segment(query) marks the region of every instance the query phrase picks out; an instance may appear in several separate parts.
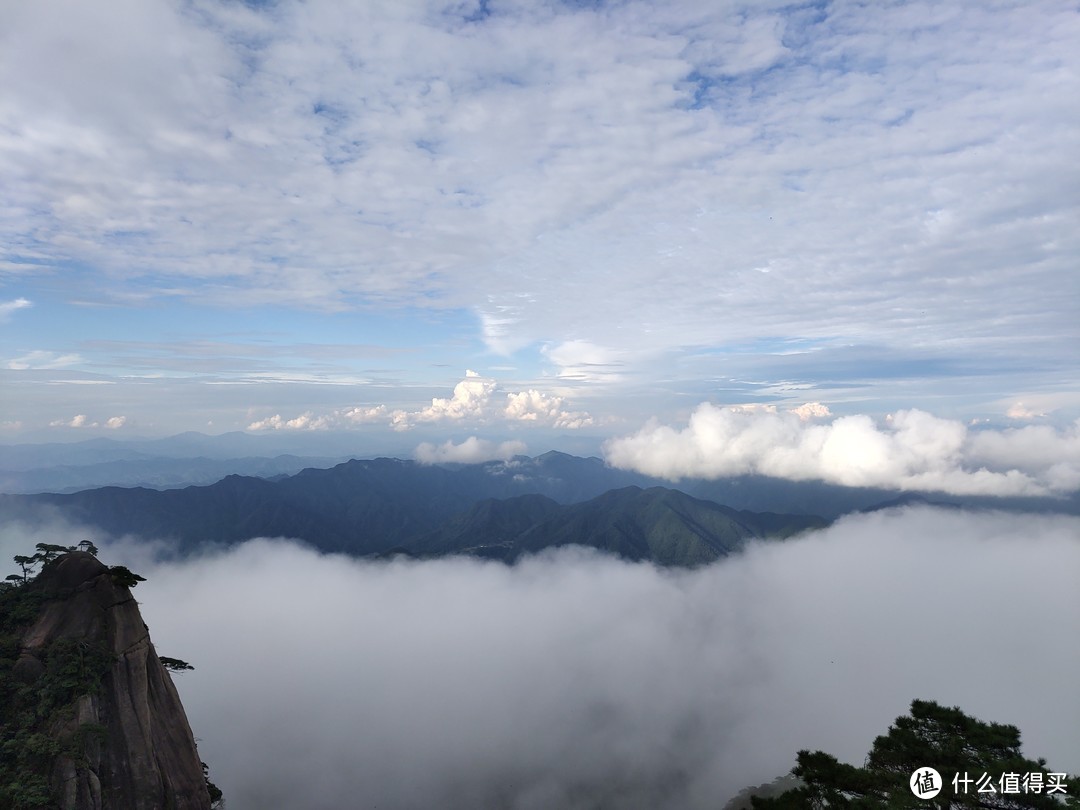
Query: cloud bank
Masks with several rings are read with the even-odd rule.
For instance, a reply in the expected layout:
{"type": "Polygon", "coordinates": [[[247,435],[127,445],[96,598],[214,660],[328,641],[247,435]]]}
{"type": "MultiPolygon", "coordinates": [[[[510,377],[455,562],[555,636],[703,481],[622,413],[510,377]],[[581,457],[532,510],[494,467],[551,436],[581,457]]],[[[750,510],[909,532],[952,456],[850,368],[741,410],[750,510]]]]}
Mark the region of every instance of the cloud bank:
{"type": "Polygon", "coordinates": [[[465,422],[486,423],[501,421],[565,429],[577,429],[590,426],[595,422],[588,412],[567,410],[565,398],[533,389],[506,393],[504,407],[495,396],[499,386],[496,380],[468,368],[463,379],[455,385],[450,397],[433,397],[429,406],[415,410],[389,409],[384,405],[343,408],[323,415],[308,411],[290,419],[278,414],[248,423],[247,431],[284,430],[319,430],[354,427],[362,424],[383,423],[397,431],[405,431],[422,424],[455,423],[465,422]]]}
{"type": "Polygon", "coordinates": [[[692,412],[687,427],[679,429],[651,422],[634,434],[605,443],[606,460],[613,466],[673,480],[688,477],[715,478],[753,473],[792,480],[818,480],[849,486],[944,492],[959,495],[1042,495],[1075,491],[1080,487],[1080,420],[1061,431],[1047,426],[1028,426],[1021,429],[972,431],[959,421],[940,418],[916,409],[897,411],[879,425],[866,415],[842,416],[822,425],[813,419],[828,414],[806,406],[784,414],[766,408],[722,407],[703,402],[692,412]]]}
{"type": "MultiPolygon", "coordinates": [[[[738,790],[788,771],[799,748],[823,748],[850,762],[861,762],[872,741],[916,696],[958,705],[980,718],[1019,725],[1029,755],[1044,756],[1056,770],[1080,770],[1080,742],[1075,733],[1080,654],[1068,633],[1080,623],[1080,520],[918,509],[855,516],[799,540],[751,547],[745,554],[694,572],[665,571],[572,550],[527,560],[514,568],[462,559],[376,564],[320,554],[286,541],[258,540],[198,559],[157,564],[146,546],[102,543],[102,554],[149,577],[136,591],[159,652],[192,662],[197,669],[176,679],[204,757],[233,810],[326,810],[347,807],[541,810],[611,806],[633,810],[714,810],[738,790]]],[[[57,532],[0,534],[11,554],[57,532]]]]}
{"type": "MultiPolygon", "coordinates": [[[[50,427],[62,427],[80,429],[95,429],[103,426],[96,421],[91,421],[86,414],[78,414],[69,419],[61,419],[50,422],[50,427]]],[[[122,415],[108,417],[103,424],[105,428],[111,430],[117,430],[123,427],[127,422],[127,417],[122,415]]]]}
{"type": "Polygon", "coordinates": [[[438,445],[426,442],[419,445],[414,452],[414,458],[424,464],[431,464],[451,462],[464,463],[477,463],[493,460],[505,460],[517,455],[526,454],[527,448],[524,442],[514,440],[497,443],[472,436],[457,445],[450,440],[438,445]]]}

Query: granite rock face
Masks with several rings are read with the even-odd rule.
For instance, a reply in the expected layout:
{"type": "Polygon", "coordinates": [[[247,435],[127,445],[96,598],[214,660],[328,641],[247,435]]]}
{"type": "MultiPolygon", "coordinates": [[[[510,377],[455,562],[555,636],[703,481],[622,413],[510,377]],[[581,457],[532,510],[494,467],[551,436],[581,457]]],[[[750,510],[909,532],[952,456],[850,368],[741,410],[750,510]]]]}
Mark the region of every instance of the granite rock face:
{"type": "Polygon", "coordinates": [[[71,551],[49,564],[36,581],[45,598],[38,615],[22,636],[20,657],[12,674],[28,684],[43,676],[47,651],[58,642],[99,656],[105,672],[95,692],[77,697],[76,704],[44,731],[70,749],[70,742],[77,739],[81,756],[57,755],[50,782],[62,810],[210,810],[210,800],[193,735],[171,676],[159,659],[130,589],[117,583],[107,567],[91,554],[71,551]]]}

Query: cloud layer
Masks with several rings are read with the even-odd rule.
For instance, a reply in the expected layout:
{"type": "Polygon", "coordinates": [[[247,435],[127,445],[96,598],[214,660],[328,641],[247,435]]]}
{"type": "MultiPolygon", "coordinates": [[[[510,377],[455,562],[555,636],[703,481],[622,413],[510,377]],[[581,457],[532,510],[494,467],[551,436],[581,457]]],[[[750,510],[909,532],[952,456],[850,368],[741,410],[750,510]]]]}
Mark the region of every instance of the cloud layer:
{"type": "Polygon", "coordinates": [[[459,444],[454,444],[451,439],[439,445],[425,442],[418,445],[414,453],[414,459],[425,464],[450,463],[477,463],[493,460],[503,460],[526,453],[527,447],[523,442],[514,440],[497,443],[473,436],[466,439],[459,444]]]}
{"type": "MultiPolygon", "coordinates": [[[[859,763],[872,742],[915,696],[958,705],[978,717],[1020,726],[1028,755],[1046,757],[1056,770],[1080,770],[1080,744],[1075,733],[1080,655],[1067,633],[1080,622],[1080,522],[1073,519],[919,509],[855,516],[803,539],[752,547],[743,555],[694,572],[663,571],[570,550],[526,561],[515,568],[466,560],[374,564],[315,553],[285,541],[260,540],[187,562],[155,563],[147,546],[101,542],[104,554],[149,577],[136,592],[159,652],[193,662],[197,670],[176,678],[203,755],[234,810],[324,809],[348,806],[536,809],[616,806],[633,810],[713,810],[738,790],[788,771],[799,748],[822,748],[859,763]]],[[[6,531],[0,538],[12,554],[57,531],[6,531]]]]}
{"type": "Polygon", "coordinates": [[[433,397],[430,405],[414,410],[396,409],[391,411],[384,405],[345,408],[319,415],[309,411],[289,419],[278,414],[249,423],[247,429],[252,431],[275,430],[318,430],[349,427],[363,424],[382,423],[397,431],[406,431],[418,425],[467,423],[480,424],[496,422],[515,423],[564,429],[576,429],[593,425],[593,419],[587,412],[565,410],[565,398],[532,389],[519,392],[505,392],[505,401],[494,397],[500,386],[496,380],[469,369],[462,380],[454,386],[451,397],[433,397]]]}
{"type": "Polygon", "coordinates": [[[97,3],[92,14],[76,0],[5,7],[0,18],[0,79],[9,90],[0,106],[0,171],[6,192],[0,271],[18,280],[71,265],[93,269],[64,279],[85,296],[130,304],[165,299],[342,309],[359,300],[377,306],[449,306],[477,313],[488,348],[506,352],[539,343],[566,357],[565,377],[584,380],[614,373],[609,364],[654,349],[797,337],[970,352],[997,358],[1060,357],[1062,334],[1075,335],[1076,110],[1056,100],[1077,95],[1077,15],[1067,0],[990,4],[969,0],[938,9],[902,2],[855,9],[839,4],[785,7],[736,1],[728,4],[407,2],[360,8],[339,2],[239,4],[206,0],[181,7],[163,0],[97,3]],[[588,346],[601,361],[572,362],[588,346]]]}
{"type": "Polygon", "coordinates": [[[1046,426],[1028,426],[1020,429],[971,431],[961,422],[940,418],[919,410],[897,411],[879,425],[866,415],[843,416],[823,424],[813,420],[828,413],[814,403],[783,414],[771,408],[722,407],[703,402],[693,411],[685,428],[677,429],[652,422],[633,435],[607,441],[604,455],[611,465],[673,480],[685,477],[717,478],[751,473],[793,480],[814,479],[849,486],[945,492],[960,495],[1042,495],[1080,490],[1080,420],[1062,431],[1046,426]]]}

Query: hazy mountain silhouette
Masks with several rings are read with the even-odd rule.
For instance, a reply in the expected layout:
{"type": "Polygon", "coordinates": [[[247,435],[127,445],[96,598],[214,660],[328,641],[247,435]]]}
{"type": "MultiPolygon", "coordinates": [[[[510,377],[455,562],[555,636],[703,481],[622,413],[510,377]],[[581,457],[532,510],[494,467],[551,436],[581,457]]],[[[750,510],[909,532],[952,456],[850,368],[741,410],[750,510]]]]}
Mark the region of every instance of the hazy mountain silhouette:
{"type": "Polygon", "coordinates": [[[501,501],[485,500],[466,513],[416,541],[414,548],[423,553],[464,553],[511,561],[523,554],[554,547],[575,544],[596,548],[632,560],[649,560],[665,565],[694,565],[708,563],[740,549],[751,538],[779,538],[826,525],[826,520],[813,516],[738,511],[670,489],[655,487],[644,490],[635,486],[614,490],[582,503],[562,505],[542,496],[530,495],[501,501]]]}
{"type": "MultiPolygon", "coordinates": [[[[311,468],[271,479],[231,475],[209,485],[165,490],[106,487],[69,494],[0,495],[0,513],[8,517],[39,518],[43,507],[52,508],[72,522],[97,527],[108,533],[171,540],[182,550],[205,542],[236,543],[259,535],[300,538],[323,550],[370,556],[400,550],[423,554],[469,552],[507,559],[552,545],[584,543],[631,558],[693,564],[715,558],[749,537],[791,534],[853,511],[923,502],[922,496],[885,490],[847,488],[813,482],[794,482],[750,476],[712,481],[689,480],[657,489],[657,480],[606,466],[602,460],[552,452],[540,456],[474,464],[429,465],[389,458],[348,461],[328,469],[311,468]],[[640,488],[636,496],[621,492],[628,487],[640,488]],[[580,503],[580,509],[554,509],[580,503]],[[744,527],[732,530],[729,519],[744,527]]],[[[934,497],[934,504],[1080,513],[1079,500],[934,497]]]]}
{"type": "Polygon", "coordinates": [[[420,554],[476,553],[508,560],[548,547],[576,543],[603,549],[631,559],[651,559],[670,564],[694,564],[711,560],[741,545],[747,537],[782,535],[826,523],[813,516],[770,516],[739,512],[667,489],[637,487],[643,477],[606,467],[598,458],[584,459],[554,452],[537,457],[475,465],[432,466],[394,459],[353,460],[328,469],[309,469],[277,480],[231,475],[211,485],[159,491],[145,488],[106,487],[69,494],[3,496],[0,502],[7,514],[31,513],[43,506],[56,508],[66,519],[114,534],[171,540],[184,550],[206,542],[233,543],[257,536],[283,536],[301,539],[323,550],[370,556],[401,549],[420,554]]]}

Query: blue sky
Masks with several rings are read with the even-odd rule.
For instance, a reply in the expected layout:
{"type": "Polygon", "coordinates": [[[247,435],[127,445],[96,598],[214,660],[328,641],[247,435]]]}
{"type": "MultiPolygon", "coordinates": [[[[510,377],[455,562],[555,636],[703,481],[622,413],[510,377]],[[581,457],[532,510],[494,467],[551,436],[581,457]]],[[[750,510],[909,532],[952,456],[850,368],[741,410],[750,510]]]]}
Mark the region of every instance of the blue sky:
{"type": "MultiPolygon", "coordinates": [[[[683,431],[702,407],[758,406],[740,412],[785,418],[807,402],[795,431],[865,415],[881,436],[896,438],[888,416],[914,409],[967,430],[995,430],[1021,447],[1017,431],[1036,427],[1066,443],[1077,441],[1080,200],[1079,15],[1067,2],[848,3],[274,2],[58,1],[0,8],[0,440],[167,435],[178,432],[357,430],[487,438],[542,452],[569,434],[624,439],[660,425],[683,431]]],[[[957,464],[975,472],[966,433],[957,464]]],[[[1030,470],[1011,457],[993,470],[1030,470]]]]}

